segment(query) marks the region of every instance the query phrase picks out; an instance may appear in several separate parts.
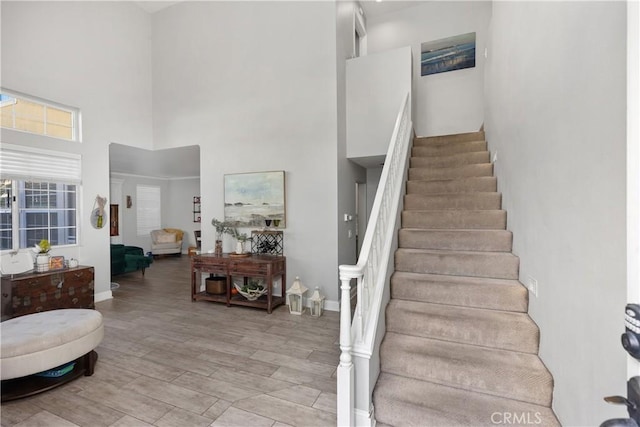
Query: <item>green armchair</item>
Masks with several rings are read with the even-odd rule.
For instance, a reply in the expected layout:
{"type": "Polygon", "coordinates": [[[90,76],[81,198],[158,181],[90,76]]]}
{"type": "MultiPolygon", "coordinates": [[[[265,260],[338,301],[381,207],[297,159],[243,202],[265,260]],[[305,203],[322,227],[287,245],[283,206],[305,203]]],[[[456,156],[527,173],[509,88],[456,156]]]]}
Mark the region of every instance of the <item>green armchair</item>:
{"type": "Polygon", "coordinates": [[[145,256],[142,248],[133,246],[126,246],[122,244],[111,244],[111,276],[142,270],[141,271],[144,277],[145,270],[153,261],[152,257],[145,256]]]}

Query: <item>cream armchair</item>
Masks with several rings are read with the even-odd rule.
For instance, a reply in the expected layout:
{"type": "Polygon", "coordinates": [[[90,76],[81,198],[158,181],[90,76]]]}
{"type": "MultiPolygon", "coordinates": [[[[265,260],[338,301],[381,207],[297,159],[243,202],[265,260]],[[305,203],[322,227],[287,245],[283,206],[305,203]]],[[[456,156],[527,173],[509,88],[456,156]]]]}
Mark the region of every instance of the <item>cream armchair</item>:
{"type": "Polygon", "coordinates": [[[183,231],[178,229],[166,228],[164,229],[151,231],[151,251],[153,255],[176,254],[181,255],[182,249],[183,231]]]}

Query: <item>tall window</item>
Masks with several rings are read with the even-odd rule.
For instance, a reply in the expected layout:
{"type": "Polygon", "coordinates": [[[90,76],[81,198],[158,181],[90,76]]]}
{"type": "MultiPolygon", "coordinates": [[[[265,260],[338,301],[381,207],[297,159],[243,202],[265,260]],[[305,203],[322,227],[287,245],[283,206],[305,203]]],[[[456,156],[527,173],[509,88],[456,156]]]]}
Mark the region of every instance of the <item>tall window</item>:
{"type": "Polygon", "coordinates": [[[137,215],[137,236],[149,235],[151,231],[161,228],[161,194],[160,187],[158,186],[137,185],[136,193],[137,201],[137,207],[136,211],[137,215]]]}
{"type": "Polygon", "coordinates": [[[78,192],[80,181],[80,156],[4,144],[0,149],[0,240],[0,250],[14,250],[32,247],[42,239],[48,239],[53,246],[77,244],[78,235],[77,214],[78,192]]]}
{"type": "Polygon", "coordinates": [[[18,94],[5,90],[0,90],[0,127],[7,128],[62,139],[80,141],[79,111],[73,108],[27,96],[18,94]]]}
{"type": "Polygon", "coordinates": [[[43,239],[48,239],[52,246],[77,244],[77,185],[47,182],[4,180],[0,188],[2,204],[0,211],[0,241],[2,250],[27,248],[32,247],[43,239]]]}

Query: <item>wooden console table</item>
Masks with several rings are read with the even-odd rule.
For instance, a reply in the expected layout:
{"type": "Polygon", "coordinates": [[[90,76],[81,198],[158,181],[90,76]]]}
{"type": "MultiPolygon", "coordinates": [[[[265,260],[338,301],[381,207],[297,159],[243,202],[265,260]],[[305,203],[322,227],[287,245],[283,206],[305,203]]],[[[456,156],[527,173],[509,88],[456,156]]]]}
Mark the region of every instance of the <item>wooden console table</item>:
{"type": "Polygon", "coordinates": [[[246,306],[266,309],[269,314],[274,308],[285,303],[284,289],[286,282],[286,258],[282,256],[256,254],[246,257],[233,257],[231,253],[220,256],[213,254],[202,254],[191,257],[191,273],[192,301],[204,300],[225,303],[229,306],[234,305],[246,306]],[[265,278],[267,293],[256,300],[251,301],[239,294],[232,294],[233,276],[246,278],[250,277],[259,278],[265,278]],[[201,273],[211,273],[226,276],[226,294],[218,295],[200,291],[201,283],[201,273]],[[282,287],[280,296],[273,295],[273,277],[282,277],[282,287]]]}

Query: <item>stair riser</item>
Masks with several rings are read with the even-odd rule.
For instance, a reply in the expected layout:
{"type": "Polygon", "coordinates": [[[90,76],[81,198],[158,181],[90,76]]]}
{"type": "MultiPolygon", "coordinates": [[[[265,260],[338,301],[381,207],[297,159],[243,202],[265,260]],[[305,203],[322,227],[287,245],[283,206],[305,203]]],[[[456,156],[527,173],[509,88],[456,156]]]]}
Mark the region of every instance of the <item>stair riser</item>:
{"type": "Polygon", "coordinates": [[[391,298],[466,307],[470,307],[517,312],[526,312],[528,305],[528,292],[522,284],[505,285],[498,282],[482,284],[469,283],[462,281],[456,282],[454,277],[450,276],[452,281],[428,280],[430,279],[416,280],[403,277],[402,273],[395,273],[391,280],[391,298]]]}
{"type": "Polygon", "coordinates": [[[505,230],[431,230],[401,229],[399,232],[399,248],[427,249],[498,252],[510,252],[512,249],[512,233],[505,230]]]}
{"type": "Polygon", "coordinates": [[[480,164],[473,164],[456,167],[433,168],[429,167],[424,168],[418,167],[413,167],[409,169],[409,180],[440,180],[472,177],[493,176],[493,165],[490,163],[482,163],[480,164]]]}
{"type": "Polygon", "coordinates": [[[519,351],[527,353],[536,354],[538,350],[539,334],[538,329],[526,314],[475,309],[475,308],[445,306],[413,301],[396,300],[389,302],[386,313],[386,330],[392,332],[413,336],[423,337],[513,351],[519,351]],[[503,328],[507,323],[510,328],[503,328]]]}
{"type": "Polygon", "coordinates": [[[418,194],[425,195],[430,194],[453,193],[488,192],[497,192],[497,181],[495,177],[475,177],[470,178],[436,181],[407,181],[407,194],[418,194]]]}
{"type": "Polygon", "coordinates": [[[413,146],[411,154],[413,156],[419,157],[426,156],[439,156],[463,153],[487,151],[487,146],[486,141],[469,141],[467,142],[459,142],[440,145],[413,146]]]}
{"type": "Polygon", "coordinates": [[[387,331],[387,336],[381,346],[381,371],[387,373],[458,388],[550,407],[552,395],[553,381],[549,373],[536,355],[500,350],[491,350],[481,347],[463,345],[425,338],[401,336],[400,340],[394,338],[397,334],[387,331]],[[469,348],[474,348],[473,352],[469,354],[469,348]]]}
{"type": "Polygon", "coordinates": [[[392,425],[421,426],[459,426],[494,427],[505,420],[504,414],[517,414],[525,424],[549,427],[559,427],[560,425],[550,408],[537,405],[483,394],[472,393],[460,389],[393,375],[382,372],[378,381],[382,387],[374,391],[373,400],[377,424],[386,423],[392,425]]]}
{"type": "Polygon", "coordinates": [[[414,168],[419,167],[447,168],[473,164],[488,163],[490,162],[490,156],[489,152],[485,151],[481,152],[466,153],[454,155],[437,157],[411,157],[410,162],[410,167],[414,168]]]}
{"type": "Polygon", "coordinates": [[[511,254],[499,253],[454,253],[433,251],[427,252],[399,249],[396,253],[395,260],[396,271],[400,271],[460,276],[469,276],[508,279],[518,279],[519,259],[511,254]]]}
{"type": "Polygon", "coordinates": [[[484,131],[480,131],[476,132],[472,132],[459,134],[443,135],[427,137],[420,137],[414,138],[414,146],[416,145],[420,146],[425,145],[435,145],[448,144],[456,142],[477,141],[481,141],[485,140],[485,135],[484,131]]]}
{"type": "Polygon", "coordinates": [[[443,229],[470,229],[503,230],[506,228],[506,211],[457,211],[453,210],[433,211],[408,210],[401,213],[402,223],[402,228],[443,229]]]}
{"type": "Polygon", "coordinates": [[[491,192],[480,192],[476,193],[444,194],[423,195],[421,194],[408,194],[404,199],[404,209],[408,210],[412,209],[427,210],[455,209],[478,210],[499,210],[501,207],[501,193],[491,192]]]}

